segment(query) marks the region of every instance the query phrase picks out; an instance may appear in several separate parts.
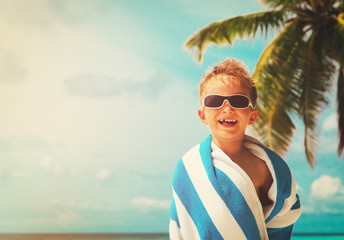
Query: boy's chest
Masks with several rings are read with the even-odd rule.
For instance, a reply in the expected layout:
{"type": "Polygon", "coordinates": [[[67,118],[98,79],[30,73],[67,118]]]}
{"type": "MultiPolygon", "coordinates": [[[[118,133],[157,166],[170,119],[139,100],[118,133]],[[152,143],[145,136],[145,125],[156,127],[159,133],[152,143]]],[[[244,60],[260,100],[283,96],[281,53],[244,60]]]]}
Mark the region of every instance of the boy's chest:
{"type": "Polygon", "coordinates": [[[273,181],[271,174],[265,162],[262,160],[251,154],[244,154],[246,155],[239,157],[241,158],[232,158],[232,160],[244,170],[249,177],[255,188],[258,196],[263,206],[269,205],[271,202],[268,197],[268,192],[270,188],[273,181]]]}

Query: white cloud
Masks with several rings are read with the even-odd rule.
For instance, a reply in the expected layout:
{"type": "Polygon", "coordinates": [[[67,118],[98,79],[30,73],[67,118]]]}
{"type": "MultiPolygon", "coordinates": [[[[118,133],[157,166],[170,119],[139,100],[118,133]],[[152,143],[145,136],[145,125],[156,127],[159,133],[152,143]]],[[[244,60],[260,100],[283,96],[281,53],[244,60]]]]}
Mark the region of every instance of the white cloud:
{"type": "Polygon", "coordinates": [[[132,201],[133,204],[138,207],[150,208],[165,209],[169,209],[171,201],[169,200],[160,200],[149,198],[143,197],[139,197],[141,198],[134,198],[132,201]]]}
{"type": "Polygon", "coordinates": [[[214,3],[210,1],[201,1],[201,4],[197,4],[192,0],[178,0],[177,3],[181,3],[181,6],[186,13],[191,15],[197,17],[201,16],[201,18],[210,17],[215,20],[219,20],[223,18],[227,18],[231,16],[249,13],[253,11],[257,11],[257,7],[258,8],[264,9],[259,2],[255,1],[254,2],[250,1],[234,1],[230,2],[221,0],[216,1],[216,8],[214,8],[214,3]]]}
{"type": "Polygon", "coordinates": [[[80,176],[81,174],[81,172],[79,168],[74,168],[76,167],[70,169],[70,175],[73,176],[80,176]]]}
{"type": "Polygon", "coordinates": [[[57,212],[59,213],[55,213],[51,216],[44,217],[46,216],[29,218],[28,217],[27,222],[30,224],[38,224],[41,226],[55,224],[62,224],[64,225],[72,223],[75,219],[79,218],[80,216],[72,212],[57,212]]]}
{"type": "Polygon", "coordinates": [[[46,169],[50,170],[51,168],[53,159],[49,156],[44,156],[40,162],[40,165],[46,169]]]}
{"type": "Polygon", "coordinates": [[[45,156],[41,159],[40,164],[46,171],[47,171],[55,175],[58,175],[62,173],[63,171],[62,167],[56,163],[55,162],[53,158],[49,156],[45,156]]]}
{"type": "Polygon", "coordinates": [[[115,202],[105,202],[93,201],[89,201],[89,199],[85,200],[79,199],[80,200],[68,199],[53,199],[51,200],[50,201],[51,205],[58,208],[59,209],[66,210],[70,210],[74,209],[79,210],[90,210],[111,211],[116,211],[120,209],[123,209],[123,204],[118,204],[115,202]]]}
{"type": "Polygon", "coordinates": [[[296,191],[298,192],[302,192],[303,190],[303,189],[297,182],[296,185],[296,191]]]}
{"type": "Polygon", "coordinates": [[[144,95],[150,98],[157,95],[171,82],[169,78],[165,76],[167,74],[158,73],[149,78],[145,80],[137,81],[133,81],[132,79],[128,79],[124,81],[121,79],[117,79],[114,77],[104,75],[86,74],[77,75],[73,77],[66,79],[64,84],[68,93],[72,95],[78,96],[95,97],[107,97],[114,96],[125,93],[129,93],[133,95],[139,93],[144,95]]]}
{"type": "Polygon", "coordinates": [[[320,136],[319,152],[325,154],[323,153],[328,153],[332,154],[337,152],[338,140],[338,133],[337,135],[338,127],[337,115],[338,114],[334,113],[327,117],[322,125],[322,133],[320,136]]]}
{"type": "Polygon", "coordinates": [[[295,121],[297,128],[295,131],[294,136],[291,143],[289,150],[289,152],[291,152],[303,154],[305,150],[304,141],[304,135],[299,133],[302,133],[304,129],[304,126],[302,125],[300,125],[300,121],[298,120],[295,121]]]}
{"type": "Polygon", "coordinates": [[[110,170],[106,169],[102,169],[98,171],[97,171],[95,175],[95,178],[101,180],[108,179],[112,174],[112,172],[110,170]]]}
{"type": "Polygon", "coordinates": [[[76,208],[86,209],[89,208],[90,204],[89,202],[85,201],[81,201],[69,200],[71,201],[56,199],[54,199],[50,202],[55,206],[59,206],[63,207],[76,208]]]}
{"type": "Polygon", "coordinates": [[[338,128],[337,115],[338,114],[334,113],[332,114],[326,118],[323,124],[323,129],[326,131],[337,130],[338,128]]]}
{"type": "Polygon", "coordinates": [[[12,172],[12,176],[20,178],[25,178],[29,177],[29,174],[25,171],[20,170],[16,170],[12,172]]]}
{"type": "Polygon", "coordinates": [[[59,222],[63,222],[63,223],[67,221],[67,222],[75,220],[77,218],[79,218],[79,215],[76,214],[71,212],[67,212],[69,213],[57,213],[57,219],[59,222]]]}
{"type": "Polygon", "coordinates": [[[340,193],[343,193],[344,187],[342,184],[341,179],[338,177],[333,177],[326,175],[322,175],[322,176],[314,181],[311,186],[311,195],[318,198],[325,199],[333,196],[340,193]]]}
{"type": "Polygon", "coordinates": [[[314,206],[302,205],[302,212],[305,213],[314,213],[315,211],[315,210],[314,206]]]}
{"type": "Polygon", "coordinates": [[[13,53],[0,48],[0,82],[3,83],[16,83],[20,81],[25,77],[27,70],[24,68],[23,63],[20,57],[13,53]]]}

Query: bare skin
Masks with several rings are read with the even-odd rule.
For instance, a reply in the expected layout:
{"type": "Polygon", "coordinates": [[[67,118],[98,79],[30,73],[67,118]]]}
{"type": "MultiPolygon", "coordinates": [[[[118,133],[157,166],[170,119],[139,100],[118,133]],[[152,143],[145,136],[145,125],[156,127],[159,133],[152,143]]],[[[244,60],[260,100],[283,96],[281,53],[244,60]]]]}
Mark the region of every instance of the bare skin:
{"type": "Polygon", "coordinates": [[[229,157],[245,171],[250,178],[255,188],[260,201],[263,207],[270,205],[272,202],[268,196],[268,192],[272,184],[273,180],[270,172],[265,162],[259,158],[255,156],[245,149],[229,157]]]}

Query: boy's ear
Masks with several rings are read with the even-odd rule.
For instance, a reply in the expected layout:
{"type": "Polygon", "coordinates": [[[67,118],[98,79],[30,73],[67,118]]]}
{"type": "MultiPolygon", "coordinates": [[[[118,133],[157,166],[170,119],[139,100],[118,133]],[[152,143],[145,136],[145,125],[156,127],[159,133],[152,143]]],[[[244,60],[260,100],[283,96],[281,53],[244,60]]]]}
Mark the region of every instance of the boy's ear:
{"type": "Polygon", "coordinates": [[[204,109],[205,108],[200,108],[202,109],[198,109],[198,113],[199,117],[203,123],[207,125],[208,123],[205,116],[204,109]]]}
{"type": "Polygon", "coordinates": [[[256,120],[258,116],[258,112],[255,108],[255,110],[251,110],[253,111],[251,112],[249,121],[248,125],[252,125],[256,120]]]}

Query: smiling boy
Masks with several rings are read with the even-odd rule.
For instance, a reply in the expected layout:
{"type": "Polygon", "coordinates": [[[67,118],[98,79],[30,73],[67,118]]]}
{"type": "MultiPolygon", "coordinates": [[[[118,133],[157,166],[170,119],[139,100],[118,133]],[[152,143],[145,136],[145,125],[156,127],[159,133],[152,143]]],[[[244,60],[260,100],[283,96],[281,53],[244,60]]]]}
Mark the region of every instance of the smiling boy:
{"type": "Polygon", "coordinates": [[[296,191],[294,179],[287,165],[277,154],[265,147],[257,140],[245,134],[247,126],[253,124],[258,116],[258,111],[254,108],[257,98],[257,94],[254,82],[246,70],[246,66],[239,61],[232,59],[228,59],[212,67],[209,72],[204,75],[200,85],[200,99],[201,107],[198,111],[198,115],[203,123],[209,126],[211,134],[205,141],[193,148],[180,159],[173,177],[173,200],[171,206],[170,239],[290,239],[294,223],[301,214],[300,204],[296,191]]]}

